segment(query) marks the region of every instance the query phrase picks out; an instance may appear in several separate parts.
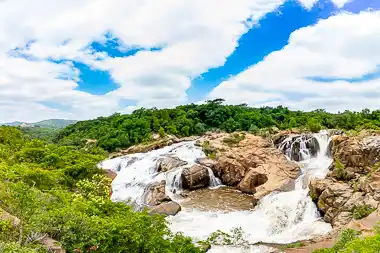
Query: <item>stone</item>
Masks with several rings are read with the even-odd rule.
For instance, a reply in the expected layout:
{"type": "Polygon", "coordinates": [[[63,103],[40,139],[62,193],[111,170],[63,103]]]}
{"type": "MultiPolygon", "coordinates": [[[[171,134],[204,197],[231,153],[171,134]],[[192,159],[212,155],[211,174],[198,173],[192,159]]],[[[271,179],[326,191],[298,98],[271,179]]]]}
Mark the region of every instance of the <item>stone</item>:
{"type": "Polygon", "coordinates": [[[208,167],[212,169],[214,168],[214,167],[217,162],[214,160],[207,158],[197,158],[196,160],[196,164],[197,163],[203,166],[208,167]]]}
{"type": "Polygon", "coordinates": [[[173,201],[171,201],[169,202],[161,203],[161,204],[150,209],[149,213],[152,214],[160,214],[168,216],[172,216],[176,215],[180,210],[181,212],[181,206],[177,203],[173,201]]]}
{"type": "Polygon", "coordinates": [[[3,221],[7,221],[11,223],[13,227],[19,227],[21,224],[21,220],[18,218],[10,214],[4,210],[0,208],[0,221],[3,220],[3,221]]]}
{"type": "Polygon", "coordinates": [[[163,181],[150,184],[145,191],[143,198],[145,203],[150,206],[153,206],[161,204],[161,203],[171,201],[170,197],[167,196],[165,192],[165,180],[163,180],[163,181]]]}
{"type": "Polygon", "coordinates": [[[209,172],[207,168],[203,166],[196,164],[188,168],[184,168],[181,175],[182,182],[182,186],[184,189],[193,190],[206,187],[209,186],[210,180],[209,172]]]}
{"type": "Polygon", "coordinates": [[[198,142],[200,146],[207,146],[207,149],[215,151],[215,160],[208,165],[212,170],[215,176],[219,178],[224,185],[235,187],[245,192],[254,193],[254,197],[259,199],[275,190],[279,190],[289,184],[290,180],[295,180],[300,174],[300,168],[296,163],[288,160],[285,155],[270,142],[262,137],[253,135],[248,133],[240,134],[244,138],[234,145],[229,145],[223,140],[234,138],[234,134],[220,133],[215,133],[202,137],[198,142]],[[258,175],[265,175],[260,177],[260,183],[254,183],[251,186],[251,174],[258,175]],[[256,184],[255,189],[252,187],[256,184]]]}
{"type": "Polygon", "coordinates": [[[165,157],[167,158],[162,158],[157,161],[157,171],[160,172],[165,172],[182,166],[187,165],[187,162],[180,159],[176,157],[165,157]]]}
{"type": "Polygon", "coordinates": [[[335,218],[333,220],[332,225],[336,227],[341,227],[348,224],[352,219],[352,213],[350,212],[342,212],[338,214],[337,214],[335,218]]]}
{"type": "Polygon", "coordinates": [[[244,193],[253,194],[256,192],[256,187],[266,183],[268,181],[268,177],[264,174],[259,173],[253,170],[252,170],[248,172],[239,184],[238,187],[238,189],[244,193]]]}
{"type": "Polygon", "coordinates": [[[65,249],[62,247],[61,243],[49,237],[46,236],[37,241],[46,248],[49,252],[58,253],[66,253],[65,249]]]}

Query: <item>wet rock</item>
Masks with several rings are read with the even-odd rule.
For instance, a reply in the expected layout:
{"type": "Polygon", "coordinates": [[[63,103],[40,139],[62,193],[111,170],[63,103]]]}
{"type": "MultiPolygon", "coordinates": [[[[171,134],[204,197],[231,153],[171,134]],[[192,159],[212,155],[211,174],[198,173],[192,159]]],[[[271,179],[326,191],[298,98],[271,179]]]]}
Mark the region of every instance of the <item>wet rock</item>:
{"type": "Polygon", "coordinates": [[[227,139],[235,138],[233,134],[220,133],[202,137],[199,141],[200,145],[207,143],[207,147],[215,152],[216,160],[210,164],[215,176],[222,180],[223,184],[228,186],[237,187],[245,192],[254,193],[253,186],[256,184],[255,188],[256,190],[255,197],[259,199],[269,193],[280,188],[292,179],[296,179],[300,173],[300,169],[297,164],[287,159],[284,154],[271,143],[267,139],[247,133],[241,134],[244,138],[232,146],[224,142],[227,139]],[[265,175],[266,179],[262,176],[258,183],[250,183],[256,181],[247,173],[257,175],[265,175]]]}
{"type": "Polygon", "coordinates": [[[268,177],[264,174],[261,174],[253,170],[252,170],[248,172],[239,184],[238,187],[238,189],[244,193],[253,194],[256,192],[256,187],[266,183],[268,181],[268,177]]]}
{"type": "Polygon", "coordinates": [[[187,168],[183,169],[181,176],[182,181],[182,185],[184,189],[194,190],[199,188],[203,188],[209,186],[210,180],[208,169],[205,167],[197,164],[187,168]]]}
{"type": "Polygon", "coordinates": [[[195,161],[199,164],[203,166],[208,167],[212,169],[213,169],[215,165],[217,162],[214,160],[207,158],[199,158],[195,161]]]}
{"type": "Polygon", "coordinates": [[[163,179],[163,181],[150,184],[145,191],[143,198],[145,203],[150,206],[153,206],[161,204],[161,203],[171,201],[170,197],[167,196],[165,192],[165,182],[163,179]]]}
{"type": "Polygon", "coordinates": [[[178,167],[183,166],[187,164],[187,162],[180,159],[176,157],[168,157],[160,159],[157,162],[157,171],[160,172],[165,172],[178,167]]]}
{"type": "Polygon", "coordinates": [[[288,179],[288,180],[284,182],[284,184],[277,189],[278,191],[285,192],[291,191],[295,190],[295,180],[293,179],[288,179]]]}
{"type": "Polygon", "coordinates": [[[149,213],[152,214],[160,214],[168,216],[172,215],[172,216],[177,214],[180,210],[181,212],[181,206],[177,203],[173,201],[169,201],[171,202],[166,202],[152,208],[149,213]]]}
{"type": "Polygon", "coordinates": [[[253,197],[252,202],[253,207],[254,207],[258,204],[260,200],[256,198],[254,198],[253,197]]]}
{"type": "Polygon", "coordinates": [[[114,180],[116,178],[117,174],[117,173],[111,170],[107,169],[104,171],[106,172],[106,176],[112,180],[114,180]]]}

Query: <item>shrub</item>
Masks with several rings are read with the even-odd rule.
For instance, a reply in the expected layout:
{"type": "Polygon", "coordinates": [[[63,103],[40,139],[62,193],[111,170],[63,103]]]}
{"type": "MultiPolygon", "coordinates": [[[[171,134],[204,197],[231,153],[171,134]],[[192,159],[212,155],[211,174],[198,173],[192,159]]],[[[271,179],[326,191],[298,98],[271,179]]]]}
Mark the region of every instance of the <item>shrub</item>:
{"type": "Polygon", "coordinates": [[[359,206],[355,206],[352,211],[352,215],[354,219],[361,219],[366,217],[374,211],[377,209],[367,205],[361,205],[359,206]]]}
{"type": "Polygon", "coordinates": [[[319,132],[322,128],[320,121],[316,118],[312,118],[307,122],[307,126],[310,131],[314,133],[315,133],[319,132]]]}

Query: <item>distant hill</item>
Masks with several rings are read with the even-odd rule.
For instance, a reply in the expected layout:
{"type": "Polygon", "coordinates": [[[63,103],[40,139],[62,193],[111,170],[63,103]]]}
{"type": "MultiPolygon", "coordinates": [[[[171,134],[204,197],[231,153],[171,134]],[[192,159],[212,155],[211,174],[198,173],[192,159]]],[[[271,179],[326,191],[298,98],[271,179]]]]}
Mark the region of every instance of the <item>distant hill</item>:
{"type": "Polygon", "coordinates": [[[32,127],[51,128],[64,128],[69,125],[73,124],[77,122],[76,120],[72,120],[56,119],[47,119],[49,120],[45,120],[33,123],[19,122],[19,121],[8,123],[0,124],[1,125],[11,126],[28,127],[32,127]]]}

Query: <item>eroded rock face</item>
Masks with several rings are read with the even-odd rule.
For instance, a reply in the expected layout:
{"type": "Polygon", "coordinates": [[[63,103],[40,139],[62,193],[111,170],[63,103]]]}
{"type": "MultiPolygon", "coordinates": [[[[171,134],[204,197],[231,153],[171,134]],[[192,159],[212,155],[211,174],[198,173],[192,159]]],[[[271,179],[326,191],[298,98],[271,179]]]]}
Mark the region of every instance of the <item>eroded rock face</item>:
{"type": "Polygon", "coordinates": [[[203,164],[211,168],[216,176],[221,179],[222,183],[229,186],[237,187],[244,192],[255,193],[255,198],[259,199],[272,191],[281,189],[284,185],[288,184],[290,179],[296,179],[300,173],[300,169],[297,164],[287,159],[283,153],[267,140],[261,137],[247,134],[240,135],[239,139],[231,145],[231,139],[236,138],[236,134],[231,134],[222,133],[218,134],[214,134],[201,138],[198,143],[200,146],[205,147],[208,151],[212,151],[213,157],[215,157],[214,162],[205,162],[208,160],[202,160],[203,164]]]}
{"type": "Polygon", "coordinates": [[[197,164],[187,168],[183,169],[181,176],[182,182],[182,186],[184,189],[193,190],[206,187],[209,186],[210,180],[208,169],[205,167],[197,164]]]}
{"type": "Polygon", "coordinates": [[[152,208],[149,213],[152,214],[160,214],[169,216],[170,215],[176,215],[180,210],[181,212],[181,206],[177,203],[173,201],[169,201],[171,202],[166,202],[152,208]]]}
{"type": "Polygon", "coordinates": [[[349,223],[353,218],[353,212],[355,208],[362,206],[368,206],[373,208],[377,208],[379,204],[370,193],[366,193],[359,190],[355,191],[350,185],[345,182],[340,181],[336,181],[332,179],[324,179],[322,180],[312,180],[309,185],[311,197],[316,201],[318,207],[322,212],[324,221],[331,223],[335,227],[341,227],[349,223]]]}
{"type": "Polygon", "coordinates": [[[164,180],[160,182],[158,182],[152,183],[152,184],[148,186],[146,190],[145,189],[144,197],[143,197],[146,204],[150,206],[153,206],[161,204],[161,203],[171,201],[170,197],[167,196],[165,192],[165,182],[164,180]]]}
{"type": "Polygon", "coordinates": [[[187,163],[186,161],[182,161],[182,160],[176,157],[167,157],[165,158],[159,159],[157,162],[157,171],[160,172],[165,172],[178,167],[186,165],[187,163]]]}
{"type": "Polygon", "coordinates": [[[370,168],[380,161],[380,136],[367,136],[362,139],[360,138],[336,137],[333,139],[334,143],[334,147],[333,147],[335,159],[338,160],[345,166],[346,170],[349,169],[355,173],[366,174],[368,173],[370,168]]]}

